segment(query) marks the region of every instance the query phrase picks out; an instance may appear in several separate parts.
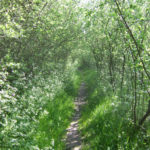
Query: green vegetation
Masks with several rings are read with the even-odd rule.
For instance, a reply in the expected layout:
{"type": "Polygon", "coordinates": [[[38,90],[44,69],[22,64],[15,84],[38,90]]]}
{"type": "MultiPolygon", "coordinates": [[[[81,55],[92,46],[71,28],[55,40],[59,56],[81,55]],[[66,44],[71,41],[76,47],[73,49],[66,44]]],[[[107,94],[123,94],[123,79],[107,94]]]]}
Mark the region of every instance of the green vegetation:
{"type": "Polygon", "coordinates": [[[52,101],[47,104],[45,109],[43,113],[40,117],[39,120],[39,124],[35,134],[34,137],[37,143],[41,149],[46,147],[47,145],[47,148],[54,149],[65,149],[65,143],[61,140],[63,139],[66,132],[65,131],[68,126],[70,122],[71,117],[74,109],[74,105],[73,103],[74,97],[72,97],[66,94],[67,93],[63,91],[54,98],[55,100],[56,101],[52,101]]]}
{"type": "MultiPolygon", "coordinates": [[[[80,80],[77,74],[73,73],[64,74],[68,77],[64,77],[63,75],[55,74],[53,76],[46,78],[42,78],[42,75],[36,75],[29,83],[25,83],[19,78],[21,81],[17,81],[12,86],[9,81],[10,77],[8,73],[5,71],[3,76],[6,81],[1,92],[1,106],[2,110],[1,115],[5,115],[1,123],[1,149],[36,149],[39,147],[41,149],[50,149],[54,148],[59,149],[63,149],[64,145],[62,141],[65,134],[65,130],[69,124],[72,114],[74,110],[74,106],[73,101],[74,99],[80,84],[80,80]]],[[[13,65],[14,63],[5,65],[10,67],[12,65],[14,68],[20,65],[13,65]]],[[[15,75],[11,76],[15,78],[15,75]]]]}
{"type": "Polygon", "coordinates": [[[79,86],[83,80],[87,86],[87,103],[83,108],[82,114],[80,122],[80,127],[83,138],[84,149],[101,150],[133,150],[131,149],[147,150],[150,146],[150,129],[149,125],[150,107],[150,29],[149,25],[150,21],[150,9],[149,0],[125,0],[121,1],[117,0],[64,0],[60,1],[52,0],[1,0],[0,3],[0,104],[0,150],[50,150],[61,150],[65,149],[65,144],[64,140],[69,123],[74,112],[74,100],[78,93],[79,86]]]}
{"type": "Polygon", "coordinates": [[[130,106],[128,102],[121,102],[119,98],[111,92],[109,90],[109,93],[105,93],[105,90],[103,86],[97,84],[97,79],[96,81],[97,75],[93,70],[89,70],[84,72],[85,76],[85,81],[88,85],[88,90],[87,105],[84,106],[82,110],[82,116],[80,122],[80,130],[82,131],[83,143],[83,149],[87,150],[90,149],[98,150],[100,149],[123,150],[135,149],[144,150],[149,148],[150,139],[148,135],[147,137],[144,130],[139,132],[138,133],[138,129],[134,128],[134,126],[133,122],[130,118],[130,111],[129,113],[130,106]]]}

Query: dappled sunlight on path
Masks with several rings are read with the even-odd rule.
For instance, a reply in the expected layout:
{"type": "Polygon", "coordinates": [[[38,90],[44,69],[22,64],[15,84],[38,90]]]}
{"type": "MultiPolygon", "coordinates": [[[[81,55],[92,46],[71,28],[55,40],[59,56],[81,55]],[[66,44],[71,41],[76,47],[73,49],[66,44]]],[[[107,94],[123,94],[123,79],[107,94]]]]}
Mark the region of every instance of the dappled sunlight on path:
{"type": "Polygon", "coordinates": [[[81,106],[85,104],[85,101],[84,100],[86,96],[85,89],[85,83],[82,83],[79,90],[79,94],[75,101],[75,113],[73,117],[72,121],[68,129],[67,130],[66,148],[68,150],[81,150],[81,139],[80,134],[78,130],[78,123],[80,118],[80,114],[81,106]]]}

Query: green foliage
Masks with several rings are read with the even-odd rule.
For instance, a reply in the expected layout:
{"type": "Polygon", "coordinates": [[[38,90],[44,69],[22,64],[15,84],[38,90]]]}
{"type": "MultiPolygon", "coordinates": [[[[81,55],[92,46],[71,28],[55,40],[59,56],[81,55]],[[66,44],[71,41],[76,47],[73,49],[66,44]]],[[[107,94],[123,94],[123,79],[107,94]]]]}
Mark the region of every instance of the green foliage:
{"type": "MultiPolygon", "coordinates": [[[[92,113],[96,109],[96,105],[99,105],[98,110],[103,108],[100,108],[99,104],[104,105],[99,102],[102,94],[102,102],[105,97],[107,102],[114,103],[113,97],[117,97],[119,105],[116,109],[117,114],[124,114],[122,117],[115,114],[117,117],[111,116],[112,108],[108,106],[108,116],[104,119],[105,113],[102,113],[101,118],[98,119],[98,121],[105,125],[105,120],[107,123],[107,118],[110,118],[109,123],[115,131],[115,126],[119,128],[115,122],[121,123],[121,129],[116,131],[116,135],[112,129],[108,134],[111,138],[111,132],[114,133],[114,137],[120,132],[125,132],[125,137],[123,134],[124,139],[123,143],[127,143],[127,147],[120,148],[119,145],[115,148],[111,147],[111,143],[109,143],[111,140],[105,143],[108,147],[102,147],[105,149],[124,149],[122,148],[131,149],[136,149],[138,145],[141,149],[145,149],[150,145],[147,143],[142,145],[142,142],[139,142],[137,136],[141,137],[141,141],[146,138],[147,141],[149,141],[147,137],[149,136],[149,128],[146,123],[150,122],[148,118],[150,114],[149,111],[150,109],[148,104],[150,93],[149,91],[150,75],[149,61],[148,60],[150,55],[148,53],[150,45],[148,41],[150,35],[149,28],[149,23],[145,20],[149,20],[149,15],[146,11],[150,8],[147,0],[141,1],[121,1],[123,2],[117,0],[113,1],[107,1],[92,1],[85,3],[88,5],[84,6],[86,14],[84,18],[85,23],[84,26],[84,31],[85,38],[84,42],[93,54],[89,56],[94,58],[95,65],[92,66],[93,70],[97,72],[97,76],[93,77],[86,74],[93,74],[88,72],[83,76],[89,79],[86,80],[89,87],[88,92],[91,96],[95,94],[96,95],[93,99],[92,97],[88,98],[87,113],[91,111],[92,113]],[[130,120],[125,122],[121,121],[123,116],[124,120],[130,120]],[[126,130],[130,131],[130,134],[127,134],[126,130]],[[114,125],[111,121],[111,118],[113,119],[114,125]],[[141,127],[145,132],[141,131],[141,127]],[[141,125],[140,122],[144,119],[141,125]],[[124,126],[128,127],[125,130],[124,126]],[[92,89],[95,87],[95,90],[92,89]],[[91,82],[91,78],[93,79],[91,82]]],[[[102,136],[104,140],[108,137],[105,136],[107,129],[103,132],[102,136]]],[[[118,138],[112,138],[112,140],[116,141],[120,140],[118,138]]],[[[87,66],[83,63],[82,68],[87,66]]],[[[87,63],[90,59],[85,59],[87,63]]],[[[98,129],[94,132],[98,134],[98,129]]],[[[99,134],[97,137],[98,138],[102,137],[99,134]]],[[[94,124],[90,129],[94,128],[94,124]]],[[[100,150],[100,147],[95,147],[100,150]]],[[[91,141],[91,145],[94,145],[91,141]]]]}
{"type": "Polygon", "coordinates": [[[148,0],[124,1],[114,0],[78,1],[66,0],[60,1],[50,0],[30,0],[26,1],[20,0],[1,0],[0,5],[0,93],[0,149],[11,149],[15,150],[22,149],[28,150],[41,149],[64,149],[64,144],[62,140],[64,137],[65,129],[69,123],[69,119],[73,111],[73,99],[77,94],[77,90],[81,81],[86,82],[88,93],[87,104],[84,109],[81,122],[81,126],[85,140],[85,144],[89,143],[93,149],[146,149],[149,145],[149,140],[150,130],[148,126],[148,119],[149,113],[148,104],[150,93],[150,60],[149,62],[150,53],[149,2],[148,0]],[[147,116],[141,125],[140,121],[146,114],[147,116]]]}
{"type": "Polygon", "coordinates": [[[64,74],[57,72],[53,72],[50,77],[45,78],[42,74],[38,74],[26,82],[25,76],[22,77],[20,65],[12,62],[8,62],[1,67],[1,88],[0,95],[1,109],[0,113],[1,123],[0,129],[1,133],[0,140],[0,148],[3,149],[28,149],[46,148],[50,147],[63,149],[65,143],[61,142],[65,133],[65,128],[68,126],[69,120],[73,112],[74,107],[73,102],[75,96],[74,91],[76,91],[79,86],[79,80],[78,75],[73,72],[73,69],[66,70],[64,74]],[[13,80],[10,80],[10,76],[11,76],[13,80]],[[40,142],[44,140],[46,142],[40,142]]]}
{"type": "Polygon", "coordinates": [[[54,98],[55,99],[54,101],[50,101],[46,106],[46,107],[41,115],[39,119],[39,124],[37,130],[36,128],[36,133],[34,136],[35,141],[36,141],[39,146],[40,149],[46,148],[46,147],[50,149],[64,149],[65,143],[61,140],[63,139],[66,132],[65,131],[65,130],[68,126],[72,115],[74,106],[73,101],[74,97],[68,96],[63,90],[61,93],[54,98]]]}
{"type": "Polygon", "coordinates": [[[64,149],[65,147],[65,143],[64,143],[66,131],[66,129],[68,126],[70,122],[72,115],[74,111],[74,105],[73,101],[77,93],[80,83],[79,76],[76,74],[72,75],[72,81],[71,83],[71,78],[69,82],[68,81],[69,78],[65,79],[67,80],[62,84],[64,84],[63,86],[65,87],[64,90],[59,89],[58,94],[57,92],[55,96],[51,101],[50,99],[44,107],[39,119],[38,127],[36,128],[36,132],[33,138],[34,138],[34,140],[37,144],[40,149],[64,149]]]}
{"type": "Polygon", "coordinates": [[[131,119],[130,118],[130,112],[128,111],[131,105],[127,102],[121,102],[119,98],[120,97],[114,96],[111,92],[106,94],[104,91],[104,87],[99,88],[99,86],[95,83],[99,80],[93,80],[95,79],[97,75],[91,70],[92,71],[87,71],[83,74],[87,74],[87,76],[84,76],[88,86],[88,90],[87,105],[83,108],[82,112],[82,116],[80,122],[80,129],[82,133],[83,139],[83,149],[93,149],[97,150],[102,149],[102,150],[109,149],[114,150],[118,149],[122,150],[135,149],[142,149],[140,150],[148,149],[149,145],[149,137],[146,136],[144,132],[138,132],[134,126],[131,119]],[[92,83],[92,87],[91,89],[91,85],[92,83]]]}
{"type": "Polygon", "coordinates": [[[75,72],[77,65],[69,59],[73,50],[77,48],[74,46],[76,42],[75,37],[79,37],[80,31],[80,22],[77,22],[77,9],[74,7],[75,3],[70,1],[66,1],[58,2],[53,0],[49,1],[34,0],[25,2],[21,0],[9,1],[1,0],[0,5],[1,14],[0,21],[0,43],[1,47],[0,56],[0,133],[0,149],[26,149],[39,149],[38,147],[46,148],[52,146],[57,149],[61,148],[62,144],[60,144],[61,139],[64,134],[64,130],[67,126],[69,122],[69,118],[73,111],[73,101],[77,91],[80,82],[75,72]],[[46,136],[42,135],[42,125],[46,124],[48,130],[52,130],[52,132],[46,131],[46,136]],[[47,118],[49,122],[52,122],[53,126],[56,124],[54,131],[47,121],[43,123],[42,117],[47,118]],[[48,118],[44,115],[45,111],[49,113],[48,118]],[[55,140],[53,146],[52,144],[54,139],[55,140]],[[40,143],[45,140],[45,143],[40,143]],[[62,113],[63,109],[65,113],[62,113]]]}
{"type": "Polygon", "coordinates": [[[76,96],[78,93],[78,91],[80,83],[80,78],[78,74],[78,73],[75,74],[71,77],[73,78],[67,78],[65,82],[65,88],[64,89],[65,91],[68,95],[76,97],[76,96]]]}

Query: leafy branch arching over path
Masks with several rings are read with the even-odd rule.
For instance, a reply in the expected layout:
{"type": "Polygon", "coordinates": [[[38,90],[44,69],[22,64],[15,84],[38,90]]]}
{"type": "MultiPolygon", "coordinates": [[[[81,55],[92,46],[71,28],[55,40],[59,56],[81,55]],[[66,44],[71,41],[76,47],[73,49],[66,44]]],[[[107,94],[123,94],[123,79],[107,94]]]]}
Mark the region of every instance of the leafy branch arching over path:
{"type": "MultiPolygon", "coordinates": [[[[82,149],[103,150],[133,150],[147,150],[150,146],[150,128],[149,124],[150,110],[150,21],[150,0],[79,0],[0,0],[0,105],[0,150],[6,149],[15,150],[65,150],[66,143],[62,140],[66,134],[66,130],[72,120],[70,118],[74,112],[74,100],[78,93],[78,89],[82,79],[86,84],[86,93],[88,93],[86,100],[87,104],[82,109],[82,114],[80,117],[79,126],[82,138],[82,149]]],[[[80,111],[78,110],[80,99],[83,96],[79,94],[76,100],[76,111],[73,124],[71,126],[75,131],[70,128],[68,132],[67,146],[72,148],[74,142],[81,145],[79,135],[77,128],[80,111]],[[77,141],[73,138],[79,136],[77,141]]]]}

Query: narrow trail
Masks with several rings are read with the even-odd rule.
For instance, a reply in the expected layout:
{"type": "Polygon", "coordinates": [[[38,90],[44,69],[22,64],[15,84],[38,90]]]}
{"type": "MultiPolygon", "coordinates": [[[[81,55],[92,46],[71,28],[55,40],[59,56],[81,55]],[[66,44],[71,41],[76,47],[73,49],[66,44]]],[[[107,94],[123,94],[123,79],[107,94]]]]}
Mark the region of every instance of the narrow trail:
{"type": "Polygon", "coordinates": [[[81,150],[81,139],[80,134],[78,130],[78,125],[80,117],[81,107],[81,106],[85,104],[85,100],[84,102],[86,96],[85,89],[86,89],[85,84],[86,83],[82,83],[79,90],[78,96],[75,101],[74,104],[75,102],[75,113],[73,117],[72,121],[68,129],[67,130],[66,148],[66,150],[81,150]]]}

